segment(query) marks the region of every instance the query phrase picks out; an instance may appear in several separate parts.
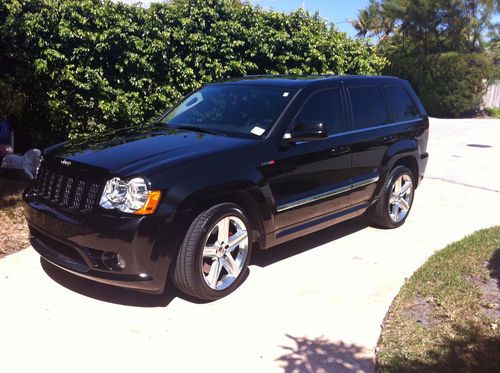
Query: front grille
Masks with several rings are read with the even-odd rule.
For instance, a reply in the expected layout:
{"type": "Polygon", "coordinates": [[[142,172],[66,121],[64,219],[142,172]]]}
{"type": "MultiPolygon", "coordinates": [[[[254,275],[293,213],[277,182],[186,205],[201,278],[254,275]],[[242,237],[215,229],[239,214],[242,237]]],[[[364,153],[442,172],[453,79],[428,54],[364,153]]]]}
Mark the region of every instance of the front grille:
{"type": "Polygon", "coordinates": [[[91,213],[97,205],[99,196],[101,192],[102,183],[89,179],[84,176],[73,173],[71,170],[63,170],[42,164],[38,172],[33,189],[37,196],[43,200],[47,204],[59,207],[63,209],[81,213],[91,213]]]}

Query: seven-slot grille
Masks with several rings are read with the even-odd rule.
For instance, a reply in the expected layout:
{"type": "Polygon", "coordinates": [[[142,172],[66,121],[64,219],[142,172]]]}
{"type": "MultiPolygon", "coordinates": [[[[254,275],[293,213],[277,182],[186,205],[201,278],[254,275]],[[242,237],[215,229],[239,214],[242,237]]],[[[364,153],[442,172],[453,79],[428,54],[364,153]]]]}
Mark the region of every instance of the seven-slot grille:
{"type": "Polygon", "coordinates": [[[77,212],[90,213],[96,207],[101,190],[101,184],[97,182],[87,180],[82,177],[65,170],[53,169],[42,164],[40,168],[34,184],[34,192],[42,199],[49,204],[58,206],[62,208],[77,212]]]}

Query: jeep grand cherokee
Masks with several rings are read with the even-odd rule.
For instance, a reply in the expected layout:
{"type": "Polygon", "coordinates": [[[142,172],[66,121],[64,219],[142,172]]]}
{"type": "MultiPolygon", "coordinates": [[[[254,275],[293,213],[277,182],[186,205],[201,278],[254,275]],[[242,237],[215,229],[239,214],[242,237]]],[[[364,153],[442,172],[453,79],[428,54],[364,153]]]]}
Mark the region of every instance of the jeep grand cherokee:
{"type": "Polygon", "coordinates": [[[410,211],[416,189],[424,174],[427,161],[428,118],[422,105],[407,81],[389,77],[343,76],[253,76],[209,84],[192,93],[152,124],[119,130],[99,137],[59,144],[45,150],[37,176],[25,191],[25,212],[29,225],[32,245],[46,260],[77,275],[110,284],[156,293],[163,292],[168,273],[180,291],[204,300],[218,299],[233,291],[244,279],[252,250],[265,249],[365,213],[374,224],[386,228],[396,228],[404,223],[410,211]]]}

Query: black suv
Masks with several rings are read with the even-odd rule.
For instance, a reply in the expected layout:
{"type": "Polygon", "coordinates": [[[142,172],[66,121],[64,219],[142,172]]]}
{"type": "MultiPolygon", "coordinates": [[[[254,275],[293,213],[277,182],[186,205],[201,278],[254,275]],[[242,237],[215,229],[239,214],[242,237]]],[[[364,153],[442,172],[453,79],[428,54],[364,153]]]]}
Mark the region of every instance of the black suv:
{"type": "Polygon", "coordinates": [[[56,145],[46,150],[36,178],[25,191],[25,213],[29,224],[32,246],[48,261],[77,275],[110,284],[156,293],[163,292],[168,272],[180,291],[204,300],[213,300],[227,295],[243,281],[252,249],[265,249],[365,213],[374,224],[388,229],[403,225],[411,208],[416,188],[423,176],[427,162],[428,116],[407,81],[389,77],[343,76],[251,76],[207,85],[191,94],[152,124],[124,129],[99,137],[56,145]]]}

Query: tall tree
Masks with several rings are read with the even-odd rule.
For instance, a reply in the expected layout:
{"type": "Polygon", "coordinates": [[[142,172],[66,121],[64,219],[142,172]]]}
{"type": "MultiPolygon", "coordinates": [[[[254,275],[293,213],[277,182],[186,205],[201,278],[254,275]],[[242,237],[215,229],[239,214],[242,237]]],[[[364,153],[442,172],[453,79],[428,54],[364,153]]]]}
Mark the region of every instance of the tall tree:
{"type": "Polygon", "coordinates": [[[497,51],[499,26],[492,21],[493,15],[500,9],[500,0],[370,0],[369,6],[359,12],[358,18],[353,24],[361,38],[375,38],[378,52],[386,56],[390,63],[385,69],[385,73],[402,77],[409,80],[417,90],[430,114],[438,116],[456,116],[476,112],[481,108],[482,99],[487,87],[485,83],[492,75],[494,55],[497,51]]]}
{"type": "Polygon", "coordinates": [[[217,79],[260,73],[303,74],[379,74],[387,61],[377,55],[374,49],[362,40],[353,40],[319,17],[300,10],[289,14],[264,10],[240,0],[177,0],[153,4],[148,8],[103,0],[0,0],[0,115],[8,115],[17,134],[21,133],[26,146],[43,146],[68,137],[91,134],[142,123],[156,116],[184,95],[203,84],[217,79]]]}
{"type": "Polygon", "coordinates": [[[358,31],[358,36],[365,37],[377,37],[380,43],[387,42],[398,44],[404,43],[420,49],[428,53],[453,51],[464,52],[478,52],[483,50],[484,37],[488,32],[495,31],[495,25],[492,21],[492,16],[500,9],[500,0],[370,0],[369,5],[360,11],[357,20],[353,21],[353,25],[358,31]]]}

